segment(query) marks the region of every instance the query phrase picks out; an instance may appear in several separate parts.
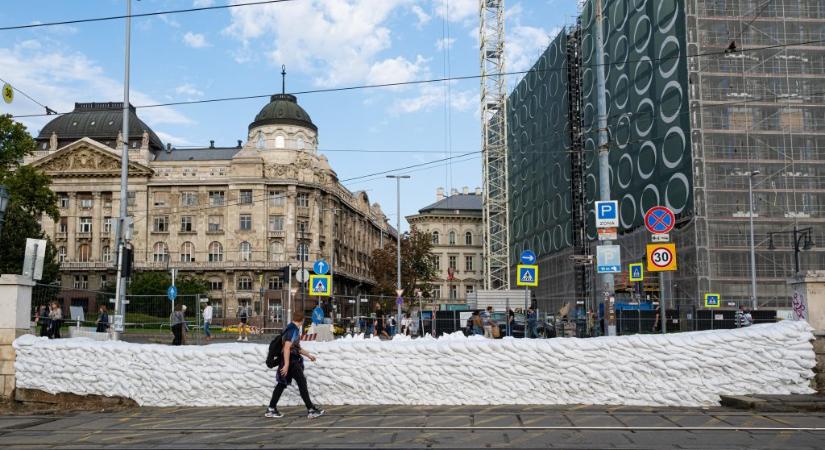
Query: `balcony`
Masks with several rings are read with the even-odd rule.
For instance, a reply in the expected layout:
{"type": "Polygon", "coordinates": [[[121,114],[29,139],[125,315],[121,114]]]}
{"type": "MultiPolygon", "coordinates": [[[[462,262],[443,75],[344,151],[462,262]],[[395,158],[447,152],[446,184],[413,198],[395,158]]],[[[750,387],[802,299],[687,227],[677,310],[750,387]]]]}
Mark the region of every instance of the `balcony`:
{"type": "Polygon", "coordinates": [[[67,238],[67,232],[59,232],[55,233],[55,240],[66,240],[67,238]]]}
{"type": "Polygon", "coordinates": [[[185,262],[170,261],[167,265],[167,262],[142,261],[141,262],[135,261],[135,268],[139,270],[165,270],[173,268],[177,269],[188,270],[208,271],[217,270],[280,270],[288,263],[285,261],[221,261],[211,262],[207,261],[185,262]]]}
{"type": "Polygon", "coordinates": [[[114,262],[69,262],[65,261],[60,264],[60,269],[63,270],[115,270],[116,266],[114,262]]]}
{"type": "Polygon", "coordinates": [[[78,232],[76,236],[77,239],[91,239],[92,237],[92,233],[90,232],[78,232]]]}
{"type": "Polygon", "coordinates": [[[300,206],[296,207],[296,213],[298,216],[305,217],[309,217],[310,215],[310,211],[309,207],[305,207],[300,206]]]}
{"type": "Polygon", "coordinates": [[[286,234],[285,230],[281,230],[275,231],[271,230],[269,231],[268,232],[268,237],[271,238],[285,238],[286,234]]]}

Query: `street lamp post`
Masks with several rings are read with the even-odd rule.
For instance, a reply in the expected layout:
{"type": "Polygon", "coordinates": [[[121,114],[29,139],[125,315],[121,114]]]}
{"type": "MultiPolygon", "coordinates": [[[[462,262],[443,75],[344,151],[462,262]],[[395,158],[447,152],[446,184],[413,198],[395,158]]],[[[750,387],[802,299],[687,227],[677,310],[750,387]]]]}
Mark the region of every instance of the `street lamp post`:
{"type": "Polygon", "coordinates": [[[774,235],[785,234],[792,234],[793,238],[794,258],[795,267],[794,272],[795,276],[800,273],[800,254],[801,250],[810,250],[815,244],[812,238],[813,227],[808,227],[799,229],[795,223],[793,230],[786,231],[772,232],[768,232],[769,240],[769,244],[768,248],[771,250],[775,250],[773,239],[774,235]]]}
{"type": "Polygon", "coordinates": [[[9,196],[8,191],[4,185],[0,185],[0,233],[2,233],[2,230],[5,219],[5,214],[8,206],[9,200],[9,196]]]}
{"type": "MultiPolygon", "coordinates": [[[[398,235],[397,244],[397,282],[396,284],[398,297],[401,297],[401,249],[400,212],[400,183],[401,179],[408,179],[411,177],[407,175],[388,175],[387,178],[395,179],[397,186],[397,231],[398,235]]],[[[401,321],[401,302],[397,302],[397,308],[396,327],[401,321]]]]}
{"type": "Polygon", "coordinates": [[[748,176],[749,196],[749,214],[750,236],[750,249],[751,271],[751,286],[752,304],[751,306],[754,311],[758,308],[757,294],[756,271],[755,241],[754,234],[754,212],[753,189],[753,178],[760,174],[760,170],[755,170],[745,174],[748,176]]]}

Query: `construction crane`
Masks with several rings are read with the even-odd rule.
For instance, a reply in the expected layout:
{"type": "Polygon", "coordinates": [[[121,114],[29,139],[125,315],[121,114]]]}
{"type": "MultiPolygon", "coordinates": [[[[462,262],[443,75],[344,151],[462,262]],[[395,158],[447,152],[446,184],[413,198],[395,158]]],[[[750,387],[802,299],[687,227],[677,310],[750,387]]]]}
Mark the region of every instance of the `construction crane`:
{"type": "Polygon", "coordinates": [[[509,218],[508,191],[506,86],[504,44],[504,0],[480,0],[480,26],[481,102],[484,189],[483,194],[484,248],[484,288],[488,290],[508,290],[510,286],[509,253],[510,244],[508,222],[509,218]]]}

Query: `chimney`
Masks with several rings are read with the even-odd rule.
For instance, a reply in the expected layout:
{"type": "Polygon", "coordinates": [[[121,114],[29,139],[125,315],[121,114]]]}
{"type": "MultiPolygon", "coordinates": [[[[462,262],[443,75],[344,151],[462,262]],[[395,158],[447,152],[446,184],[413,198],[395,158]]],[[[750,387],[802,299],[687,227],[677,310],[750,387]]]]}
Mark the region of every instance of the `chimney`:
{"type": "Polygon", "coordinates": [[[237,140],[237,148],[241,148],[242,146],[242,140],[237,140]]]}
{"type": "Polygon", "coordinates": [[[166,151],[167,153],[171,153],[172,148],[172,144],[171,143],[167,143],[166,147],[166,151]]]}
{"type": "Polygon", "coordinates": [[[464,186],[462,189],[462,193],[465,195],[467,195],[469,194],[469,190],[468,186],[464,186]]]}
{"type": "Polygon", "coordinates": [[[475,195],[481,196],[482,194],[482,189],[480,187],[476,187],[475,190],[475,195]]]}
{"type": "Polygon", "coordinates": [[[210,140],[210,147],[208,148],[215,148],[214,143],[215,141],[214,140],[210,140]]]}
{"type": "Polygon", "coordinates": [[[458,194],[458,190],[456,188],[452,188],[451,190],[451,194],[449,195],[456,195],[458,194]]]}
{"type": "Polygon", "coordinates": [[[445,197],[444,192],[444,188],[440,187],[438,188],[437,189],[436,200],[439,201],[444,199],[445,197]]]}

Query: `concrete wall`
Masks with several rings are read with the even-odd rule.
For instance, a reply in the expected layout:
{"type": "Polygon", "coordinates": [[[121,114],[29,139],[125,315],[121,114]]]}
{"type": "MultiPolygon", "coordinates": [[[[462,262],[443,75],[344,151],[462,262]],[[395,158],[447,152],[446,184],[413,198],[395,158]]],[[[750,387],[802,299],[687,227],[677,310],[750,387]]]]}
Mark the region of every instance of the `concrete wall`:
{"type": "Polygon", "coordinates": [[[15,386],[15,351],[11,344],[17,337],[30,331],[31,294],[34,283],[29,279],[19,275],[11,275],[5,274],[0,276],[0,398],[12,398],[15,386]]]}

